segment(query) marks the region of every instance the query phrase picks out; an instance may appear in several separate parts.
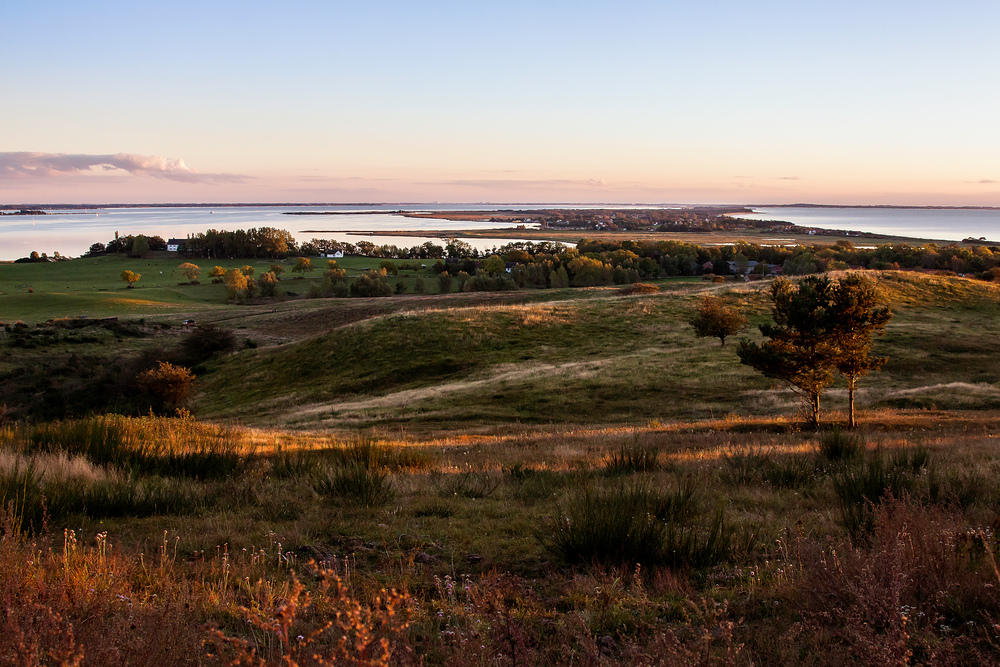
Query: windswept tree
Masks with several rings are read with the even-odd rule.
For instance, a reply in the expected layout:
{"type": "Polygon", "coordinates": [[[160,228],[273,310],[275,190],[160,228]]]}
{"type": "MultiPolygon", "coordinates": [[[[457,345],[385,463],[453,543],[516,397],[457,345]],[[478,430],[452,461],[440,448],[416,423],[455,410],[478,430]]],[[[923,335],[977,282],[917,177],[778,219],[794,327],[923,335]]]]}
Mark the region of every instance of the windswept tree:
{"type": "Polygon", "coordinates": [[[702,300],[695,315],[690,319],[690,323],[694,329],[696,336],[719,338],[723,347],[727,337],[743,331],[747,327],[748,319],[734,307],[726,305],[722,299],[709,295],[702,300]]]}
{"type": "Polygon", "coordinates": [[[124,270],[120,275],[122,281],[123,281],[127,284],[127,288],[132,288],[134,283],[138,282],[141,278],[141,274],[134,272],[130,270],[124,270]]]}
{"type": "Polygon", "coordinates": [[[809,423],[818,429],[820,413],[820,397],[823,391],[834,382],[838,351],[836,340],[831,333],[831,316],[835,301],[836,285],[826,277],[810,276],[796,284],[784,279],[778,279],[771,286],[773,324],[760,325],[760,330],[766,340],[760,344],[745,339],[741,341],[737,353],[741,362],[752,367],[766,376],[784,381],[803,397],[808,407],[809,423]]]}
{"type": "Polygon", "coordinates": [[[833,306],[829,313],[832,325],[831,330],[838,352],[835,364],[837,370],[847,381],[849,401],[848,427],[853,429],[856,425],[855,412],[855,393],[858,381],[870,372],[879,370],[888,358],[872,355],[873,335],[881,336],[892,317],[891,308],[882,304],[877,286],[874,281],[858,273],[843,277],[837,286],[833,306]]]}

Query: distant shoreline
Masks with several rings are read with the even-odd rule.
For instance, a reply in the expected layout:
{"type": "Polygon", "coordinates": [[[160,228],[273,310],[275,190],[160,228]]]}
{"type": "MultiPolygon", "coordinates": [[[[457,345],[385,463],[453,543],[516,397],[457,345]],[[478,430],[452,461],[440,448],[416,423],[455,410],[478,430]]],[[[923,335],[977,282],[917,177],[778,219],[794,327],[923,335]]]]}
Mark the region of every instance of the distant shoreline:
{"type": "MultiPolygon", "coordinates": [[[[612,209],[622,207],[646,207],[713,208],[717,209],[738,208],[791,208],[909,210],[1000,210],[1000,206],[988,206],[900,205],[858,204],[854,205],[836,204],[798,203],[766,204],[762,203],[748,204],[681,204],[659,203],[580,203],[476,202],[472,203],[454,202],[307,202],[221,203],[206,202],[202,203],[145,203],[141,204],[113,203],[100,204],[58,203],[40,204],[36,203],[0,204],[0,210],[15,210],[27,208],[42,210],[83,210],[106,209],[161,208],[239,208],[258,207],[262,208],[295,207],[360,207],[419,206],[431,209],[448,206],[501,206],[513,211],[522,206],[563,208],[582,207],[592,208],[601,207],[612,209]]],[[[325,214],[322,212],[293,212],[289,214],[325,214]]],[[[378,211],[370,213],[385,213],[394,211],[378,211]]],[[[359,211],[350,214],[361,214],[369,212],[359,211]]],[[[328,212],[332,214],[349,212],[328,212]]]]}

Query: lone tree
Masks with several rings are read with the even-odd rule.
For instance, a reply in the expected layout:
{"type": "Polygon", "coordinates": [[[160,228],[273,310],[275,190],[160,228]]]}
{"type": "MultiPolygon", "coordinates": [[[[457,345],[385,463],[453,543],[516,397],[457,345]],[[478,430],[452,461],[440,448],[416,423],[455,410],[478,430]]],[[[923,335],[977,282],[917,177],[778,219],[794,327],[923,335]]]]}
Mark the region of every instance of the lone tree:
{"type": "Polygon", "coordinates": [[[197,284],[201,269],[196,265],[192,263],[183,263],[178,268],[184,273],[187,278],[189,283],[193,284],[197,284]]]}
{"type": "Polygon", "coordinates": [[[888,359],[872,355],[873,335],[881,336],[892,317],[890,307],[880,304],[880,297],[877,286],[872,280],[859,274],[851,274],[841,279],[836,289],[834,305],[830,313],[833,333],[838,350],[836,369],[847,381],[849,401],[848,428],[856,428],[855,409],[855,391],[860,378],[881,368],[888,359]]]}
{"type": "Polygon", "coordinates": [[[292,268],[292,272],[303,273],[308,271],[309,272],[313,271],[314,269],[310,259],[305,257],[298,257],[297,260],[296,265],[292,268]]]}
{"type": "Polygon", "coordinates": [[[742,331],[747,327],[748,319],[732,306],[728,306],[718,297],[708,296],[703,299],[698,308],[697,314],[690,319],[690,323],[694,329],[696,336],[719,338],[721,345],[725,346],[725,339],[742,331]]]}
{"type": "Polygon", "coordinates": [[[773,324],[760,325],[760,331],[766,339],[761,345],[746,339],[741,341],[737,353],[741,362],[752,367],[766,376],[787,382],[805,401],[809,408],[809,423],[818,429],[820,410],[820,395],[833,382],[838,352],[835,339],[831,334],[831,309],[834,304],[836,285],[826,277],[811,276],[802,280],[796,285],[785,279],[776,279],[771,288],[773,324]]]}
{"type": "Polygon", "coordinates": [[[127,284],[127,288],[132,288],[134,283],[138,282],[141,278],[141,274],[134,272],[130,270],[124,270],[120,275],[122,280],[127,284]]]}
{"type": "Polygon", "coordinates": [[[839,372],[847,381],[849,393],[849,428],[855,428],[854,396],[858,380],[868,373],[881,367],[887,358],[872,355],[872,335],[882,335],[892,315],[888,307],[880,306],[877,288],[871,279],[853,273],[837,283],[825,277],[811,276],[800,281],[797,286],[784,279],[776,280],[771,289],[773,305],[772,312],[774,324],[761,325],[760,330],[766,339],[761,345],[743,339],[737,352],[741,362],[751,366],[766,376],[785,381],[803,396],[810,408],[810,424],[818,429],[821,393],[834,382],[834,373],[839,372]]]}

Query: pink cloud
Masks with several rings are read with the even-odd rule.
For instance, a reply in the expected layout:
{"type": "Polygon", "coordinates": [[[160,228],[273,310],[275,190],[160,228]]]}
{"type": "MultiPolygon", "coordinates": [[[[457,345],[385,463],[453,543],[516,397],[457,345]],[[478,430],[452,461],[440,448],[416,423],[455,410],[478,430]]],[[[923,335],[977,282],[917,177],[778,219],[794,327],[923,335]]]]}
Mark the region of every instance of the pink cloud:
{"type": "Polygon", "coordinates": [[[169,159],[162,156],[149,156],[125,153],[100,155],[29,152],[0,152],[0,179],[24,177],[43,178],[62,175],[90,172],[96,169],[107,171],[124,171],[135,176],[146,176],[188,183],[238,183],[247,181],[249,176],[223,173],[200,173],[188,167],[182,159],[169,159]]]}

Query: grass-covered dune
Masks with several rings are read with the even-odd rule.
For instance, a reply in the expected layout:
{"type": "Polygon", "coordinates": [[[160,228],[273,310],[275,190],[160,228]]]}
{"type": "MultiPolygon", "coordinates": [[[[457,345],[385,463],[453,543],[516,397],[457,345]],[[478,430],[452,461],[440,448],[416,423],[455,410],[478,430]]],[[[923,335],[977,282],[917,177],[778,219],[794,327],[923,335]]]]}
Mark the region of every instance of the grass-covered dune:
{"type": "MultiPolygon", "coordinates": [[[[197,408],[208,417],[235,416],[250,423],[333,428],[386,425],[416,428],[465,428],[511,423],[636,423],[653,419],[705,419],[731,414],[740,416],[795,414],[797,399],[785,386],[770,382],[738,362],[732,345],[721,347],[717,340],[695,338],[686,319],[702,293],[719,293],[750,314],[753,325],[770,317],[766,284],[711,286],[701,283],[645,296],[625,296],[612,289],[570,290],[577,298],[571,301],[445,308],[442,302],[432,308],[380,315],[273,348],[242,352],[225,359],[203,380],[197,408]]],[[[875,352],[890,358],[883,370],[862,381],[861,406],[930,407],[967,409],[1000,407],[1000,358],[995,353],[995,332],[1000,324],[1000,291],[992,284],[963,279],[890,272],[878,276],[884,295],[896,314],[875,352]]],[[[824,402],[835,410],[844,407],[844,388],[835,385],[824,402]]],[[[747,335],[760,336],[753,327],[747,335]]]]}

